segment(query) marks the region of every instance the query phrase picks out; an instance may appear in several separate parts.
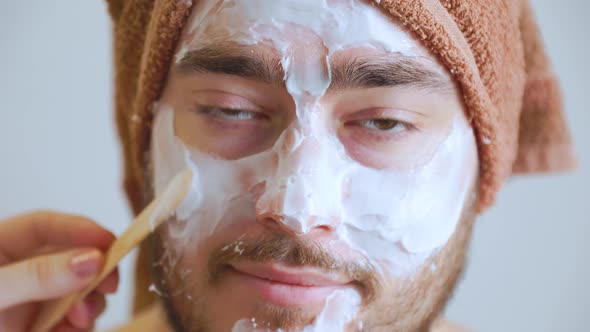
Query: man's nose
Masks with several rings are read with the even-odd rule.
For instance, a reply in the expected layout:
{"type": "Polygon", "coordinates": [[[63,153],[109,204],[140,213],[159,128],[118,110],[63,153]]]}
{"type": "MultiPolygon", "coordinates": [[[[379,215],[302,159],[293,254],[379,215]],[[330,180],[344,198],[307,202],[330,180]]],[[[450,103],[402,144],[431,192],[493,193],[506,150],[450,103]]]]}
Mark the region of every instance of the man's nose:
{"type": "Polygon", "coordinates": [[[256,211],[258,220],[272,227],[278,227],[293,233],[300,234],[323,232],[333,232],[341,221],[338,213],[342,195],[343,185],[333,166],[334,161],[329,159],[334,157],[325,143],[313,136],[301,138],[300,133],[297,129],[291,128],[278,145],[276,169],[270,177],[266,179],[265,188],[256,205],[256,211]]]}

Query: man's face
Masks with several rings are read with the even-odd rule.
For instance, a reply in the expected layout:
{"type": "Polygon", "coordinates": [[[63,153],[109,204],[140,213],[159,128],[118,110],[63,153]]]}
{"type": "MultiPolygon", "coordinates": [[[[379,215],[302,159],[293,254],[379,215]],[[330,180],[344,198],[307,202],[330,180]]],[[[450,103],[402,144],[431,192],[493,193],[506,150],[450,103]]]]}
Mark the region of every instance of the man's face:
{"type": "Polygon", "coordinates": [[[449,74],[407,31],[371,5],[357,0],[281,0],[203,0],[196,4],[181,39],[161,100],[156,107],[151,156],[156,195],[177,171],[192,167],[197,189],[189,198],[192,206],[167,222],[156,234],[156,276],[170,315],[179,331],[356,330],[415,331],[425,329],[442,309],[460,272],[473,218],[473,190],[477,172],[477,154],[473,133],[466,120],[459,92],[449,74]]]}

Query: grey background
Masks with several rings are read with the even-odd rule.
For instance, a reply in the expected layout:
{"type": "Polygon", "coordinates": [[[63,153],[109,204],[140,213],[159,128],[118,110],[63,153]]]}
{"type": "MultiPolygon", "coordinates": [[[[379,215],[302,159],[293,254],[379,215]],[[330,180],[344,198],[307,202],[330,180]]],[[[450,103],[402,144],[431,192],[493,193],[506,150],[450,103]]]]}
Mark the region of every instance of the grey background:
{"type": "MultiPolygon", "coordinates": [[[[89,215],[120,235],[130,219],[120,187],[120,152],[113,127],[112,108],[110,24],[103,1],[58,0],[0,1],[0,219],[26,210],[48,208],[89,215]]],[[[590,168],[588,91],[590,48],[588,39],[590,2],[579,0],[532,0],[550,55],[563,84],[569,122],[580,160],[580,169],[572,174],[513,178],[503,189],[495,206],[484,214],[477,223],[467,272],[447,310],[448,317],[477,331],[588,331],[590,323],[590,244],[586,239],[590,234],[588,188],[590,184],[590,168]]],[[[101,319],[99,327],[110,327],[124,322],[128,316],[131,257],[124,261],[122,286],[118,295],[110,299],[108,312],[101,319]]]]}

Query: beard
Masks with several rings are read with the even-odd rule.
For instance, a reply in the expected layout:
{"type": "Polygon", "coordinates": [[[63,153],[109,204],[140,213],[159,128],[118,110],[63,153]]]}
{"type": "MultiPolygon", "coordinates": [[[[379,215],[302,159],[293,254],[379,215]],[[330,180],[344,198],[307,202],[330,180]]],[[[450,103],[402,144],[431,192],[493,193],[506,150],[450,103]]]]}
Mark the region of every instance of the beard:
{"type": "MultiPolygon", "coordinates": [[[[229,264],[239,261],[272,262],[295,266],[314,266],[328,272],[340,273],[349,277],[357,291],[363,296],[362,306],[354,320],[347,326],[346,331],[405,332],[428,332],[444,310],[464,270],[473,227],[477,214],[476,208],[478,181],[472,184],[455,231],[448,242],[426,260],[422,266],[411,275],[403,277],[388,275],[378,271],[369,260],[361,256],[353,260],[340,258],[320,243],[274,230],[249,241],[240,241],[240,250],[226,250],[236,240],[215,245],[204,262],[203,279],[199,284],[194,274],[187,276],[183,265],[192,265],[182,257],[191,252],[180,252],[178,257],[171,257],[167,248],[172,239],[166,233],[165,225],[169,222],[175,222],[174,217],[153,233],[142,245],[139,259],[144,259],[147,265],[138,264],[138,273],[150,272],[145,266],[150,264],[153,280],[157,287],[160,300],[165,309],[169,324],[175,332],[207,332],[228,331],[232,328],[220,328],[219,320],[226,320],[223,312],[218,312],[208,304],[216,297],[207,291],[222,288],[224,275],[229,264]]],[[[318,315],[297,307],[285,307],[261,302],[249,315],[240,317],[256,317],[258,321],[266,322],[261,331],[301,331],[313,321],[318,315]]],[[[139,304],[153,302],[153,296],[137,292],[135,300],[139,304]]],[[[143,193],[148,202],[152,198],[153,189],[143,193]]],[[[146,278],[139,277],[140,283],[145,283],[146,278]]],[[[151,184],[149,175],[146,181],[151,184]]],[[[135,311],[143,309],[136,306],[135,311]]]]}
{"type": "MultiPolygon", "coordinates": [[[[195,264],[181,252],[172,262],[167,245],[171,240],[162,227],[154,235],[153,253],[157,264],[153,265],[154,276],[170,323],[176,332],[203,332],[227,330],[227,320],[223,323],[223,308],[216,307],[216,291],[223,289],[228,267],[233,263],[246,260],[254,262],[277,263],[294,266],[308,266],[320,268],[324,271],[346,275],[363,298],[362,305],[353,323],[349,324],[347,329],[354,331],[429,331],[431,325],[439,316],[450,298],[463,270],[475,215],[474,200],[466,204],[456,230],[445,246],[433,255],[411,276],[399,277],[380,272],[363,257],[352,260],[339,257],[320,243],[275,230],[267,232],[255,239],[239,241],[239,250],[231,246],[235,241],[219,244],[211,248],[200,273],[187,275],[182,273],[195,264]]],[[[313,322],[318,313],[299,307],[287,307],[266,303],[257,303],[246,317],[255,317],[258,322],[264,322],[264,330],[299,331],[313,322]]]]}

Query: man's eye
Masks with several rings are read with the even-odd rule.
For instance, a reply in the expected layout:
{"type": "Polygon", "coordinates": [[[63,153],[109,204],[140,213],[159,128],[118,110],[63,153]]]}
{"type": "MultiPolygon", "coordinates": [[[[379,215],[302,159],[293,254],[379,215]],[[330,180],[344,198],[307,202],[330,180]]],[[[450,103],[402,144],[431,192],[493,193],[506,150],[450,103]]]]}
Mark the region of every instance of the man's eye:
{"type": "Polygon", "coordinates": [[[202,113],[217,117],[224,118],[239,120],[248,120],[260,118],[261,114],[257,112],[239,110],[235,109],[230,109],[215,107],[202,107],[198,109],[202,113]]]}
{"type": "Polygon", "coordinates": [[[379,130],[379,131],[396,132],[407,130],[409,126],[405,123],[394,119],[365,119],[358,122],[360,126],[370,129],[379,130]]]}

